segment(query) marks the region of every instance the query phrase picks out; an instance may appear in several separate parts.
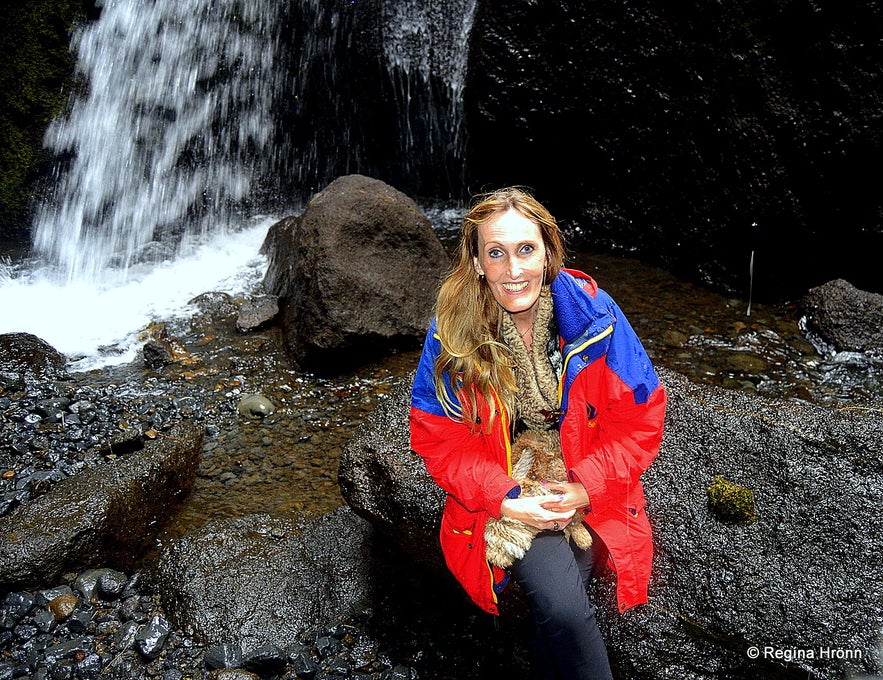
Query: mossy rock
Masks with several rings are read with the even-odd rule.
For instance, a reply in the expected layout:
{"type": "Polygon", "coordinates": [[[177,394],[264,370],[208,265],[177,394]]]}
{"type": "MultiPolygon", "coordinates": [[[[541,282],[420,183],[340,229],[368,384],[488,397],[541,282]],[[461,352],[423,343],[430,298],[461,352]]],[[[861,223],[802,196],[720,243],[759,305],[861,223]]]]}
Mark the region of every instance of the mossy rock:
{"type": "Polygon", "coordinates": [[[709,508],[716,516],[725,521],[753,523],[757,518],[753,493],[750,489],[740,486],[721,477],[716,477],[707,490],[709,508]]]}

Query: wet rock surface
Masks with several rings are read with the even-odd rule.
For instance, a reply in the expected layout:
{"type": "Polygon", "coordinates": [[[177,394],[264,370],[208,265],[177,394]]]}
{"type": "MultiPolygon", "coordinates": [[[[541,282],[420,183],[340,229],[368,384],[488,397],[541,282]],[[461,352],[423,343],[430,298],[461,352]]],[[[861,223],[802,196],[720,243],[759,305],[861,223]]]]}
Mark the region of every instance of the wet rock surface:
{"type": "Polygon", "coordinates": [[[91,564],[112,562],[131,563],[133,555],[139,555],[170,513],[189,491],[192,486],[201,452],[202,429],[195,425],[181,423],[160,436],[144,452],[130,453],[124,460],[112,460],[57,483],[45,494],[28,502],[0,519],[0,532],[5,537],[0,549],[0,588],[28,587],[54,581],[66,570],[91,564]]]}
{"type": "Polygon", "coordinates": [[[283,646],[311,627],[329,625],[339,616],[351,615],[365,608],[371,600],[373,584],[369,583],[372,541],[370,526],[344,507],[306,523],[260,515],[252,515],[214,522],[200,530],[161,547],[155,580],[178,624],[197,637],[252,649],[268,645],[283,646]]]}
{"type": "Polygon", "coordinates": [[[436,292],[450,260],[427,218],[415,202],[386,183],[359,175],[350,175],[337,179],[311,199],[302,215],[279,222],[271,228],[264,246],[270,260],[264,285],[268,292],[280,296],[281,322],[290,356],[303,368],[336,374],[396,348],[416,347],[423,338],[431,316],[436,292]]]}
{"type": "MultiPolygon", "coordinates": [[[[670,397],[662,453],[644,477],[657,550],[649,604],[617,615],[612,576],[601,578],[596,594],[609,652],[623,678],[657,678],[662,667],[673,677],[709,678],[779,677],[790,668],[817,678],[839,678],[846,672],[880,672],[876,651],[883,624],[878,604],[883,595],[883,538],[876,529],[877,508],[883,507],[883,423],[875,409],[836,410],[793,401],[769,400],[740,392],[700,386],[670,371],[659,370],[670,397]],[[709,508],[706,490],[718,475],[750,488],[757,504],[755,522],[722,522],[709,508]],[[749,648],[789,649],[795,646],[815,650],[815,657],[784,664],[782,658],[751,658],[749,648]],[[825,656],[822,649],[848,650],[849,657],[825,656]]],[[[407,390],[396,392],[359,430],[341,457],[341,485],[348,503],[399,542],[404,552],[417,545],[418,553],[435,539],[440,497],[424,493],[419,460],[408,447],[407,428],[400,423],[407,410],[407,390]]]]}
{"type": "Polygon", "coordinates": [[[27,333],[0,334],[0,385],[8,391],[34,386],[42,382],[64,379],[67,378],[66,357],[38,337],[27,333]]]}
{"type": "Polygon", "coordinates": [[[883,295],[860,290],[841,278],[811,289],[799,302],[803,315],[801,322],[812,339],[824,349],[832,349],[837,352],[866,352],[883,359],[883,295]]]}

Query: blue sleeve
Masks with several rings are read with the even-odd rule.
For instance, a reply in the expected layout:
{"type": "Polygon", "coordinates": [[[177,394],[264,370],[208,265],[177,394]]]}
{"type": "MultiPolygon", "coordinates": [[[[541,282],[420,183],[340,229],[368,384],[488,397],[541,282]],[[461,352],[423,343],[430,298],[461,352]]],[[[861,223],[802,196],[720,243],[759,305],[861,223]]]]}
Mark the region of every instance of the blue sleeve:
{"type": "Polygon", "coordinates": [[[435,362],[441,351],[441,343],[436,331],[436,323],[434,319],[426,335],[423,350],[415,376],[411,397],[411,406],[427,413],[442,416],[446,415],[436,395],[434,379],[435,362]]]}

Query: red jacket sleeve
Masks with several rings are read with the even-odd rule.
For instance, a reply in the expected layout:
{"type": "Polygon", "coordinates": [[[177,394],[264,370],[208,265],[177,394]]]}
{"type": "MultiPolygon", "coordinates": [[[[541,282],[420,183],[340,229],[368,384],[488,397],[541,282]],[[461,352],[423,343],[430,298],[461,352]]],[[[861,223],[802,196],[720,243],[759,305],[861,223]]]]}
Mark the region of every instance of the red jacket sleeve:
{"type": "Polygon", "coordinates": [[[640,489],[639,478],[656,457],[661,443],[666,403],[666,395],[660,383],[644,403],[636,403],[632,389],[621,381],[616,374],[609,371],[602,360],[585,370],[573,384],[570,397],[573,405],[583,403],[593,405],[585,414],[578,414],[562,423],[562,438],[569,437],[576,443],[579,453],[570,471],[570,480],[581,482],[589,495],[592,511],[600,511],[612,502],[627,503],[642,501],[641,495],[633,492],[640,489]]]}
{"type": "Polygon", "coordinates": [[[470,511],[482,510],[499,519],[501,502],[518,483],[507,474],[506,446],[500,427],[496,426],[490,434],[472,433],[465,424],[412,407],[410,414],[411,448],[421,456],[431,477],[442,489],[470,511]]]}

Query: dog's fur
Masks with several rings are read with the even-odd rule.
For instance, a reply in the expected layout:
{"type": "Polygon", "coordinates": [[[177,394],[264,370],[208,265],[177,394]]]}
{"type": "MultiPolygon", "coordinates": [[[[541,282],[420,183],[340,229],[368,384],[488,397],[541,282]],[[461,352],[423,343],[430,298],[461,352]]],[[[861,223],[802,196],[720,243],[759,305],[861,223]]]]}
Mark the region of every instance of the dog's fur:
{"type": "MultiPolygon", "coordinates": [[[[521,496],[537,496],[551,493],[541,482],[565,481],[566,473],[560,448],[560,442],[557,431],[539,431],[527,430],[517,437],[512,447],[512,459],[517,461],[513,469],[513,477],[521,484],[521,496]]],[[[503,518],[498,520],[492,517],[487,522],[485,533],[487,559],[491,564],[507,569],[516,559],[522,558],[539,530],[513,519],[503,518]]],[[[579,547],[585,549],[591,546],[592,538],[582,519],[582,510],[577,510],[572,521],[564,530],[565,535],[579,547]]]]}

